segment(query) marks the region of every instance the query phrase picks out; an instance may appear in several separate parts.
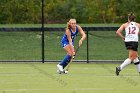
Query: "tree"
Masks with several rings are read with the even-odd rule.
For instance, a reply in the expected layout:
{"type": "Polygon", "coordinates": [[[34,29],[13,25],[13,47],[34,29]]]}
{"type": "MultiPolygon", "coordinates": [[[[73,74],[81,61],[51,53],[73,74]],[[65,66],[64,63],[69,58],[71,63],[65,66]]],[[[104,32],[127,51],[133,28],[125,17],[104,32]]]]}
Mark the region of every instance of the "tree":
{"type": "MultiPolygon", "coordinates": [[[[140,4],[140,0],[45,0],[45,23],[65,23],[71,18],[76,18],[79,24],[80,23],[118,23],[127,21],[127,14],[131,12],[132,12],[136,15],[137,19],[137,21],[140,21],[140,15],[139,17],[140,11],[139,12],[140,4]]],[[[41,0],[0,0],[0,23],[41,23],[41,4],[42,6],[41,0]]]]}

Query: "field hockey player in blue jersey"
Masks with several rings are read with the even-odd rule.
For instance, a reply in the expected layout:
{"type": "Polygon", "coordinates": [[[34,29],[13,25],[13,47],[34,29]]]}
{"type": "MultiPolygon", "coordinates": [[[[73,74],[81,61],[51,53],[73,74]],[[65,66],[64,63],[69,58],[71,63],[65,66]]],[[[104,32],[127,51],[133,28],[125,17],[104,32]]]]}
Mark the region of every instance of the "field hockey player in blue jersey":
{"type": "Polygon", "coordinates": [[[57,71],[59,74],[64,73],[65,73],[65,72],[64,68],[68,65],[71,59],[75,55],[74,44],[74,39],[78,34],[79,32],[81,35],[81,39],[79,41],[79,48],[81,46],[86,37],[86,35],[82,28],[78,25],[76,23],[76,19],[70,19],[68,23],[67,21],[67,25],[65,33],[63,36],[61,41],[63,49],[65,50],[67,54],[66,55],[62,61],[57,65],[58,70],[57,71]]]}

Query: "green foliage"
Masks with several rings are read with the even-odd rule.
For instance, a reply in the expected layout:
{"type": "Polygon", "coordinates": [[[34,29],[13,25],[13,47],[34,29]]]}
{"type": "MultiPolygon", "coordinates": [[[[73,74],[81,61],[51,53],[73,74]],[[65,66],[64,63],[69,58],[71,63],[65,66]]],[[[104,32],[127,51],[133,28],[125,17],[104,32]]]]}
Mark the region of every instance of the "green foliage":
{"type": "Polygon", "coordinates": [[[37,22],[41,20],[41,4],[40,0],[1,0],[0,3],[1,1],[0,6],[3,8],[0,8],[0,13],[1,11],[0,18],[0,23],[39,23],[37,22]]]}
{"type": "MultiPolygon", "coordinates": [[[[140,4],[139,6],[140,1],[138,0],[44,0],[45,2],[45,7],[44,5],[45,13],[45,23],[65,23],[71,18],[76,18],[79,23],[118,23],[127,21],[127,14],[131,12],[132,12],[136,15],[137,19],[137,21],[140,21],[140,15],[139,17],[140,11],[139,13],[140,4]]],[[[0,23],[41,23],[41,16],[42,0],[0,0],[0,23]]]]}

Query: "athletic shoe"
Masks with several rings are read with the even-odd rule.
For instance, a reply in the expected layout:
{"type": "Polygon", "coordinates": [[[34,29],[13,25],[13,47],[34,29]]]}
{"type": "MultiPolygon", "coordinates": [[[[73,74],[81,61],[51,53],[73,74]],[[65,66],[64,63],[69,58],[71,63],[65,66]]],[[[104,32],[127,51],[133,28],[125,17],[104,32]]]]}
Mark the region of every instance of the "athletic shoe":
{"type": "Polygon", "coordinates": [[[65,69],[63,73],[66,74],[69,72],[66,70],[65,69]]]}
{"type": "Polygon", "coordinates": [[[59,70],[57,70],[57,73],[59,74],[63,73],[59,70]]]}
{"type": "Polygon", "coordinates": [[[64,72],[64,70],[62,66],[58,64],[57,66],[59,71],[62,72],[64,72]]]}
{"type": "Polygon", "coordinates": [[[116,75],[118,76],[121,70],[120,71],[120,67],[116,67],[116,75]]]}

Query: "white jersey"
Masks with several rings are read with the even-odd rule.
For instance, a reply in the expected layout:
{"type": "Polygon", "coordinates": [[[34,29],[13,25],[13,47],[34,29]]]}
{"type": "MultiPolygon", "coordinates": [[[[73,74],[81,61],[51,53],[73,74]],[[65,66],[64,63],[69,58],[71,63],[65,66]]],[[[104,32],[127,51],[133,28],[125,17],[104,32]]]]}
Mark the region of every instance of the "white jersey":
{"type": "Polygon", "coordinates": [[[139,29],[136,25],[135,22],[130,22],[129,24],[125,29],[125,42],[130,42],[131,41],[138,42],[138,37],[139,29]]]}

